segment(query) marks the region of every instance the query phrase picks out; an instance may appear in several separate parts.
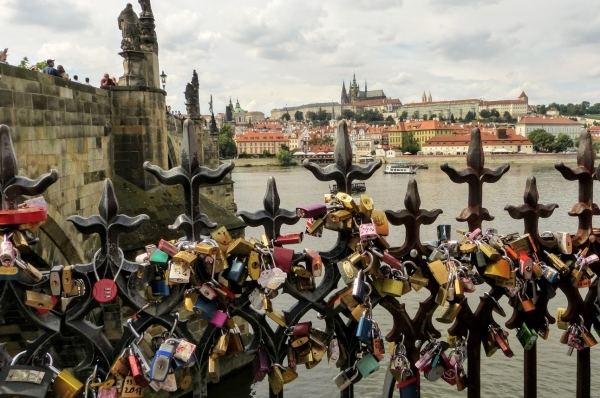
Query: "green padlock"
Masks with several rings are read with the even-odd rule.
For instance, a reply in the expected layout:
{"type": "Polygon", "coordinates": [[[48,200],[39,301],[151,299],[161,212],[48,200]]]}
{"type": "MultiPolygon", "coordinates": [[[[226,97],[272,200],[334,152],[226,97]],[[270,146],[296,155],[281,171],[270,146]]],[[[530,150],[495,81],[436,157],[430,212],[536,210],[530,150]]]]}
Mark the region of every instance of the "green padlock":
{"type": "Polygon", "coordinates": [[[150,264],[155,265],[156,265],[165,269],[167,268],[167,265],[169,258],[168,254],[164,252],[159,249],[156,249],[153,253],[150,259],[150,264]]]}
{"type": "Polygon", "coordinates": [[[531,329],[524,323],[523,323],[521,328],[517,331],[517,337],[525,350],[529,350],[534,347],[538,338],[538,335],[535,330],[531,329]]]}
{"type": "Polygon", "coordinates": [[[375,357],[371,354],[367,352],[361,359],[357,361],[356,366],[360,373],[363,378],[368,376],[373,373],[379,369],[379,363],[375,357]]]}

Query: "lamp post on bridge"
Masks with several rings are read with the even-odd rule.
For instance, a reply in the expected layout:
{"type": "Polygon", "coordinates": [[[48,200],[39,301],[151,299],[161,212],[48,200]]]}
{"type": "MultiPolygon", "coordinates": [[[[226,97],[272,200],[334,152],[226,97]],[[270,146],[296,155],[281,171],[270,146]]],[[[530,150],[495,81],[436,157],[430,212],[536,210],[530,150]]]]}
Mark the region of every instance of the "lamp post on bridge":
{"type": "Polygon", "coordinates": [[[167,76],[163,70],[162,73],[160,76],[163,88],[164,91],[165,89],[166,84],[167,76]]]}

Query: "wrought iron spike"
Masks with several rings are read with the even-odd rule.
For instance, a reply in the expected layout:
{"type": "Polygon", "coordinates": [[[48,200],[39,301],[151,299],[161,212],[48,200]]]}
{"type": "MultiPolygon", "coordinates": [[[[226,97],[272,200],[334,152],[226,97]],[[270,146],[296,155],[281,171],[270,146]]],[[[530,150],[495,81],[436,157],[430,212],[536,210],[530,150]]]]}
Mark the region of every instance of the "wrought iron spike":
{"type": "Polygon", "coordinates": [[[0,200],[2,204],[2,209],[7,210],[13,210],[17,208],[17,199],[22,195],[34,196],[42,194],[48,187],[57,181],[59,175],[57,170],[52,169],[51,172],[43,175],[34,180],[16,175],[18,171],[17,159],[11,137],[9,127],[5,125],[0,125],[0,188],[2,192],[2,196],[0,200]]]}
{"type": "Polygon", "coordinates": [[[528,177],[524,194],[524,204],[517,206],[508,205],[504,208],[513,219],[524,219],[524,233],[528,233],[536,240],[537,244],[549,248],[555,247],[554,241],[546,241],[539,236],[539,229],[538,227],[540,218],[549,218],[558,205],[554,203],[548,204],[542,204],[538,203],[539,197],[536,180],[534,176],[528,177]]]}
{"type": "Polygon", "coordinates": [[[573,181],[578,180],[579,186],[578,201],[568,214],[579,219],[579,225],[577,233],[573,237],[573,246],[580,246],[585,244],[592,233],[592,223],[593,215],[600,215],[600,210],[593,200],[594,159],[594,152],[590,130],[582,128],[577,156],[577,167],[569,168],[562,162],[554,166],[562,175],[566,180],[573,181]]]}
{"type": "Polygon", "coordinates": [[[404,225],[406,229],[405,238],[405,242],[400,248],[393,250],[393,254],[397,257],[402,257],[408,254],[412,248],[417,248],[422,255],[426,255],[430,254],[430,250],[424,247],[420,240],[420,231],[421,225],[431,225],[443,211],[440,209],[435,209],[430,211],[420,209],[421,202],[417,183],[415,179],[411,179],[408,184],[404,202],[406,209],[396,212],[389,210],[385,212],[389,220],[392,225],[404,225]]]}
{"type": "Polygon", "coordinates": [[[282,224],[291,225],[296,224],[299,220],[294,211],[279,208],[280,204],[280,200],[276,185],[275,178],[271,176],[268,180],[266,193],[263,201],[264,209],[253,213],[243,211],[239,211],[236,215],[242,218],[244,222],[253,227],[264,226],[264,230],[269,240],[277,238],[280,234],[282,224]]]}
{"type": "Polygon", "coordinates": [[[212,223],[205,214],[200,212],[200,206],[199,202],[200,196],[199,191],[201,184],[214,184],[219,182],[234,169],[235,165],[231,162],[221,165],[216,170],[201,166],[202,160],[198,146],[194,123],[191,119],[186,119],[183,128],[183,139],[181,147],[181,165],[166,171],[158,166],[152,165],[148,162],[144,162],[144,169],[156,177],[163,185],[180,185],[184,188],[185,206],[185,214],[179,216],[170,228],[183,231],[189,240],[199,240],[202,228],[213,228],[217,225],[212,223]]]}
{"type": "Polygon", "coordinates": [[[483,183],[495,183],[509,170],[510,166],[506,163],[493,170],[484,167],[485,157],[479,128],[472,129],[470,145],[467,155],[467,167],[459,171],[445,163],[440,166],[441,170],[445,172],[454,183],[467,183],[469,187],[468,207],[462,210],[461,214],[455,220],[467,223],[471,231],[481,227],[482,221],[490,221],[494,219],[482,205],[483,198],[482,191],[483,183]]]}
{"type": "MultiPolygon", "coordinates": [[[[75,265],[74,268],[79,272],[87,273],[92,271],[104,263],[107,257],[110,258],[113,265],[120,265],[122,258],[118,243],[118,237],[120,233],[129,233],[134,232],[141,227],[142,223],[148,220],[148,216],[144,214],[133,217],[117,214],[119,208],[113,185],[111,179],[106,179],[104,183],[102,195],[99,202],[98,209],[100,214],[86,218],[76,215],[68,217],[67,220],[73,223],[76,229],[83,234],[90,234],[97,233],[101,240],[100,253],[97,258],[95,264],[91,263],[80,265],[75,265]]],[[[137,271],[137,264],[124,261],[123,269],[130,272],[137,271]]]]}
{"type": "Polygon", "coordinates": [[[352,164],[352,151],[346,122],[343,120],[338,123],[334,153],[334,163],[322,168],[319,164],[308,161],[308,159],[303,162],[303,166],[313,173],[316,178],[321,181],[335,181],[339,192],[349,193],[353,180],[367,180],[383,165],[381,160],[374,161],[363,167],[352,164]]]}

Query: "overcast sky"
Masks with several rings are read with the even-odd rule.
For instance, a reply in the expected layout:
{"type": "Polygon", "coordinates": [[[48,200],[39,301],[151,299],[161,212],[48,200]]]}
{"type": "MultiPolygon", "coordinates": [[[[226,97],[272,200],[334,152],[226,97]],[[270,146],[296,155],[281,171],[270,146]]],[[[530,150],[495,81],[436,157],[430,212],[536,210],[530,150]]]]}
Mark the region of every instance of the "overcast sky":
{"type": "MultiPolygon", "coordinates": [[[[263,0],[198,1],[194,0],[154,0],[152,4],[157,26],[160,66],[167,75],[168,104],[184,112],[183,91],[195,68],[200,76],[201,111],[207,114],[209,94],[214,96],[215,112],[223,112],[230,95],[247,110],[260,110],[269,115],[270,109],[319,101],[340,101],[342,79],[348,84],[354,71],[362,89],[366,78],[369,89],[383,89],[388,97],[399,98],[403,103],[420,101],[423,90],[431,91],[434,100],[481,98],[491,100],[516,98],[524,89],[532,104],[556,102],[600,102],[600,14],[597,1],[575,0],[263,0]]],[[[0,0],[2,23],[0,47],[9,47],[9,63],[17,64],[24,55],[35,61],[55,58],[71,75],[88,76],[97,85],[105,71],[118,78],[123,72],[117,16],[127,3],[120,0],[87,1],[79,0],[0,0]]],[[[141,6],[134,0],[134,9],[139,12],[141,6]]]]}

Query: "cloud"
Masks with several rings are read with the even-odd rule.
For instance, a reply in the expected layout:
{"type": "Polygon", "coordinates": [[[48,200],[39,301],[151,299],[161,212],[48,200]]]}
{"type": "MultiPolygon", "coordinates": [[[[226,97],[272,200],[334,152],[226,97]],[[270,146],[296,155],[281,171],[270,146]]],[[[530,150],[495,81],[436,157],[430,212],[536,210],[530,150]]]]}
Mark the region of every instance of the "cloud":
{"type": "Polygon", "coordinates": [[[574,28],[568,29],[563,35],[563,42],[568,46],[572,46],[595,45],[600,44],[600,28],[597,23],[593,24],[585,25],[581,24],[574,28]]]}
{"type": "MultiPolygon", "coordinates": [[[[83,29],[90,25],[92,15],[80,9],[78,2],[70,0],[64,0],[59,3],[55,1],[45,0],[9,0],[5,5],[10,14],[3,17],[5,23],[7,19],[13,19],[13,21],[21,24],[38,26],[53,30],[68,31],[74,31],[83,29]]],[[[116,16],[115,18],[115,27],[116,25],[116,16]]]]}
{"type": "Polygon", "coordinates": [[[461,32],[454,35],[445,36],[442,40],[430,45],[430,48],[448,59],[454,61],[458,61],[472,59],[488,59],[497,57],[503,55],[504,51],[509,48],[507,44],[499,38],[492,36],[491,32],[487,31],[480,31],[476,32],[466,33],[461,32]]]}
{"type": "Polygon", "coordinates": [[[448,7],[449,6],[467,7],[480,6],[494,5],[500,3],[501,0],[430,0],[430,4],[435,7],[440,6],[448,7]]]}
{"type": "Polygon", "coordinates": [[[394,8],[398,8],[403,6],[403,0],[346,0],[345,3],[349,6],[358,7],[363,10],[370,11],[375,11],[388,10],[394,8]]]}
{"type": "Polygon", "coordinates": [[[398,84],[400,85],[405,84],[411,82],[412,78],[412,74],[405,72],[400,72],[397,76],[389,80],[391,84],[398,84]]]}
{"type": "Polygon", "coordinates": [[[589,77],[594,78],[600,78],[600,67],[594,67],[589,73],[589,77]]]}

